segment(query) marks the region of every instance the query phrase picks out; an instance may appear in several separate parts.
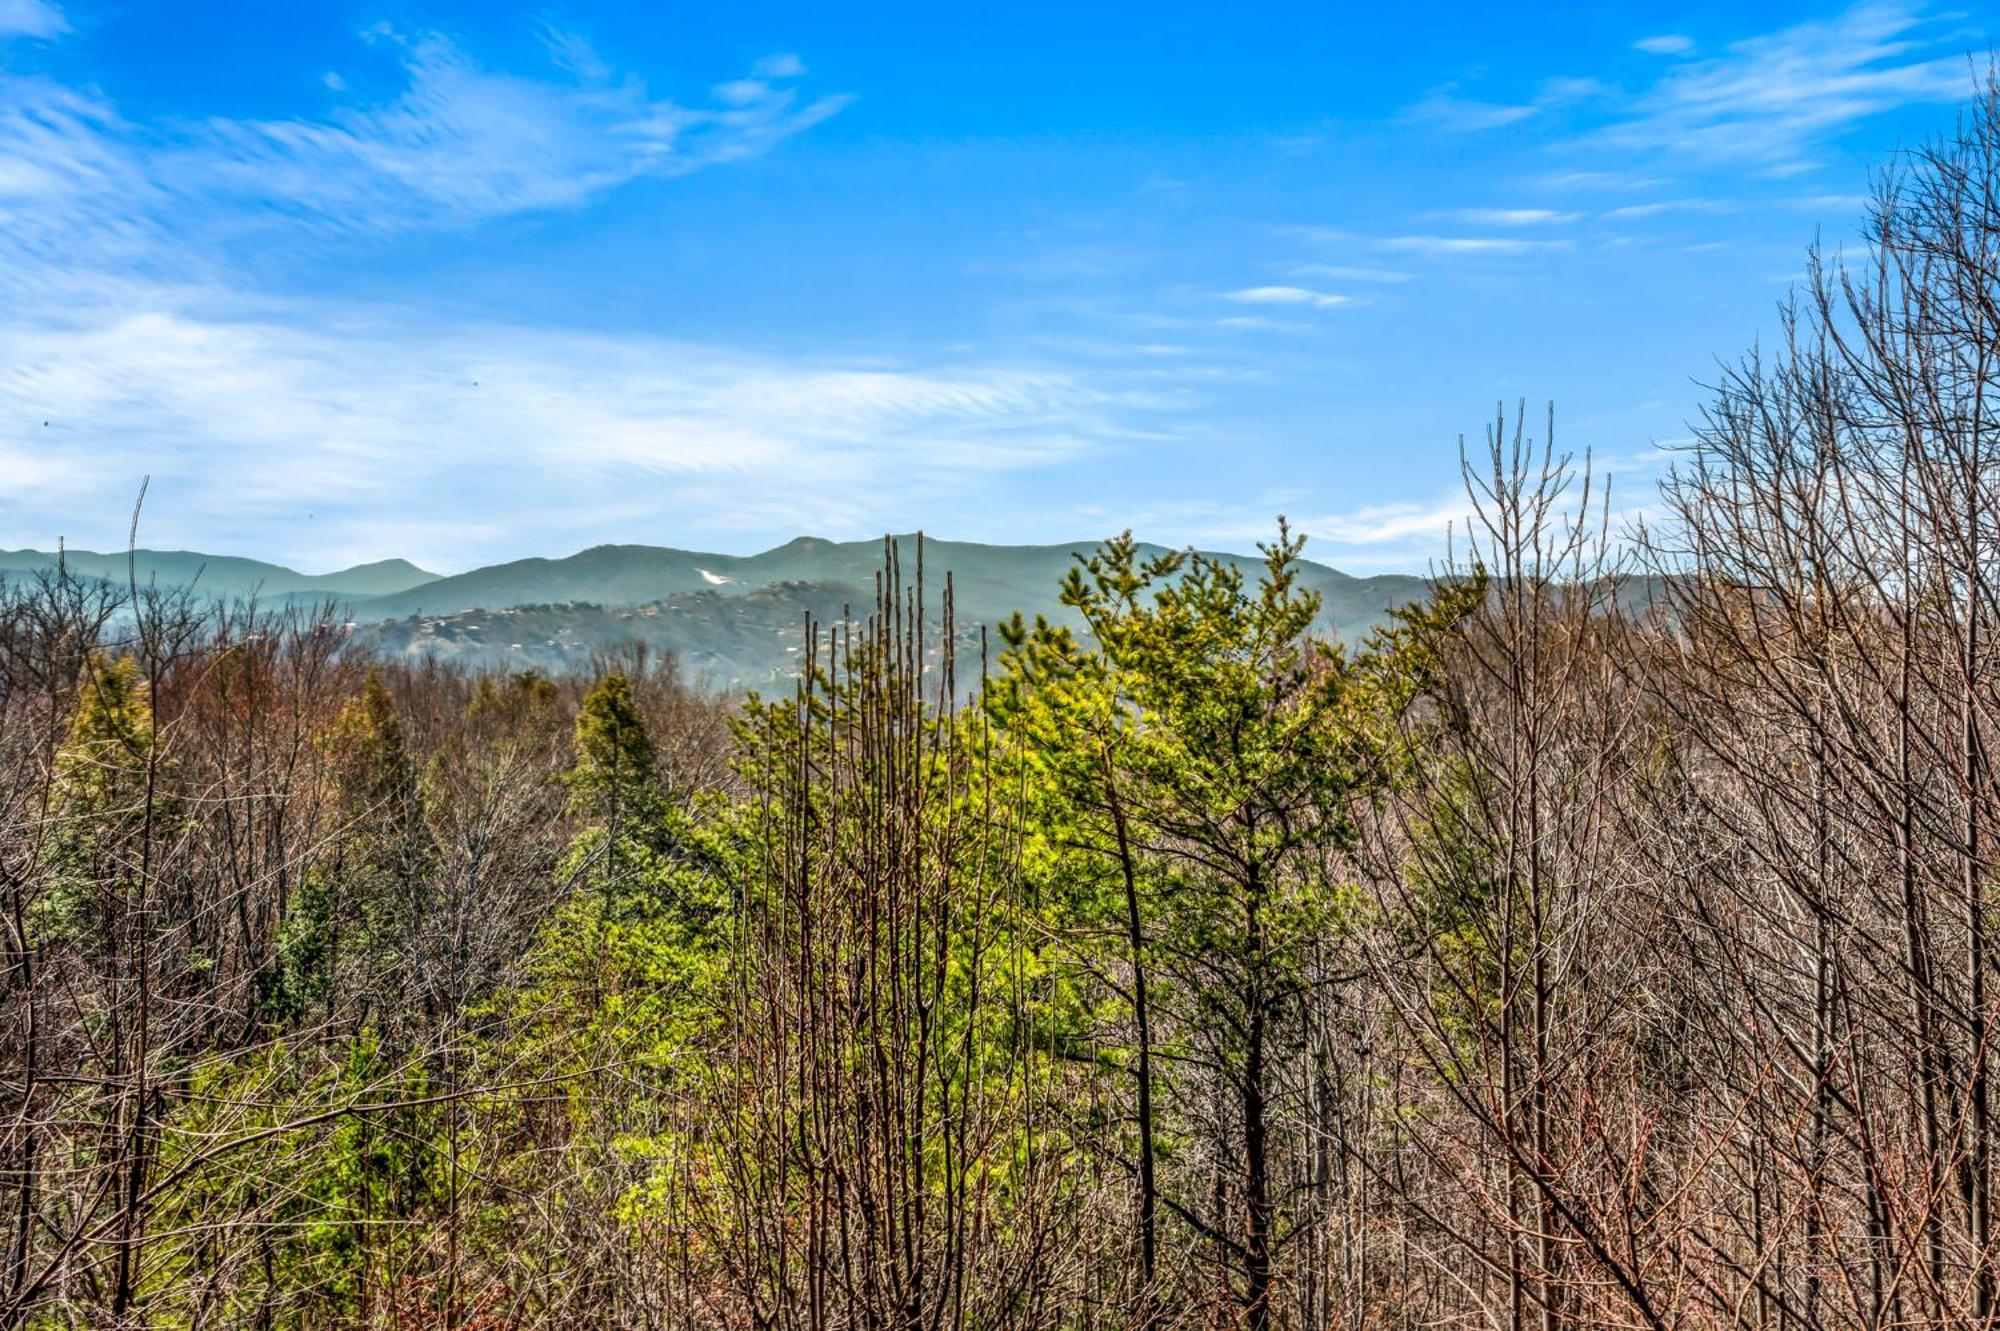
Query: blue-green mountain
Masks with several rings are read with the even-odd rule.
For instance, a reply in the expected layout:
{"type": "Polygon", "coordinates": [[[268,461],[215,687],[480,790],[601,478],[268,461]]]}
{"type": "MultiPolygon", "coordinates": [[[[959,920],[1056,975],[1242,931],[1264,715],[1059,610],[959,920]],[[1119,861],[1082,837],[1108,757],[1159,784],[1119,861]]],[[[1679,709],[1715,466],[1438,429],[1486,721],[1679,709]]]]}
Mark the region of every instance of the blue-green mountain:
{"type": "MultiPolygon", "coordinates": [[[[727,689],[770,684],[795,670],[807,615],[823,622],[866,611],[874,603],[876,579],[891,544],[907,587],[922,573],[927,615],[939,616],[948,576],[962,651],[976,654],[979,630],[1017,612],[1075,623],[1058,598],[1065,572],[1096,543],[1007,546],[903,537],[839,543],[805,536],[760,554],[740,556],[639,545],[600,545],[563,558],[529,558],[441,577],[397,559],[314,576],[255,560],[185,552],[135,551],[132,562],[138,579],[225,601],[257,599],[266,605],[329,605],[359,642],[379,651],[554,671],[635,643],[676,655],[689,673],[727,689]]],[[[1426,579],[1405,575],[1356,577],[1308,560],[1301,580],[1323,597],[1322,632],[1351,641],[1381,623],[1389,609],[1424,595],[1426,579]]],[[[128,581],[127,555],[69,551],[63,557],[72,571],[123,585],[128,581]]],[[[30,576],[55,566],[51,552],[0,552],[0,577],[30,576]]],[[[1258,557],[1215,553],[1255,578],[1258,557]]]]}

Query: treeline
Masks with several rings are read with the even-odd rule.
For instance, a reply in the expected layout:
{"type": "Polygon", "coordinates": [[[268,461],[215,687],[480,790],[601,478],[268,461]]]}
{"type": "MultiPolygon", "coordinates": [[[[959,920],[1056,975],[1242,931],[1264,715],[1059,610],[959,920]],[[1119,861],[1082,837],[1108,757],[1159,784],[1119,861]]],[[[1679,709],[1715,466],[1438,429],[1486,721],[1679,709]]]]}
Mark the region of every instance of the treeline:
{"type": "Polygon", "coordinates": [[[730,703],[635,651],[559,680],[371,660],[323,617],[216,609],[154,589],[48,575],[0,591],[0,1327],[930,1328],[1981,1327],[2000,1321],[1994,1206],[2000,715],[2000,116],[1991,98],[1882,190],[1863,263],[1815,265],[1778,348],[1732,368],[1643,531],[1613,533],[1591,469],[1500,419],[1467,461],[1469,523],[1432,596],[1353,652],[1320,641],[1283,524],[1257,580],[1192,555],[1146,559],[1122,537],[1073,570],[1063,593],[1088,632],[1016,621],[964,660],[946,582],[888,560],[866,613],[801,627],[802,675],[790,696],[730,703]]]}

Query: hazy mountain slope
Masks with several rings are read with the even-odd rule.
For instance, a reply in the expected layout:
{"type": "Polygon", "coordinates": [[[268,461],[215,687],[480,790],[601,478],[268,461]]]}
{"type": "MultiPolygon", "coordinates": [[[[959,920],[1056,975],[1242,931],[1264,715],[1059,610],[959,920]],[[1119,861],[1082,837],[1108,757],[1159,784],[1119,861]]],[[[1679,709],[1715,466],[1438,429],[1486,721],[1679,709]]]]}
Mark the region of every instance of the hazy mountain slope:
{"type": "Polygon", "coordinates": [[[399,592],[437,580],[439,576],[398,557],[359,565],[327,575],[301,575],[306,585],[298,590],[310,592],[317,591],[356,596],[377,596],[399,592]]]}
{"type": "MultiPolygon", "coordinates": [[[[730,577],[743,558],[648,546],[608,545],[593,547],[562,559],[531,558],[483,567],[379,598],[364,608],[370,617],[396,617],[412,613],[447,614],[468,610],[583,601],[609,605],[631,605],[721,585],[705,577],[730,577]]],[[[778,580],[764,577],[757,584],[778,580]]]]}
{"type": "MultiPolygon", "coordinates": [[[[861,600],[869,600],[886,544],[880,540],[845,542],[801,538],[752,556],[733,556],[647,546],[598,546],[561,559],[526,559],[444,578],[352,608],[358,618],[450,615],[470,610],[580,602],[610,606],[640,604],[693,592],[739,595],[784,581],[853,587],[861,600]]],[[[952,575],[958,617],[965,622],[997,621],[1017,610],[1069,619],[1058,602],[1059,585],[1078,553],[1088,553],[1097,543],[1003,546],[925,538],[922,544],[927,604],[937,607],[947,571],[952,575]]],[[[1422,595],[1423,579],[1400,575],[1359,580],[1323,565],[1307,563],[1302,578],[1325,598],[1329,627],[1347,637],[1377,622],[1385,608],[1422,595]]],[[[894,540],[906,582],[915,582],[918,539],[903,535],[894,540]]],[[[1254,578],[1256,557],[1215,555],[1243,566],[1254,578]]],[[[1149,555],[1163,547],[1144,546],[1149,555]]]]}
{"type": "MultiPolygon", "coordinates": [[[[884,541],[835,542],[802,538],[761,554],[739,557],[642,546],[602,546],[562,559],[530,559],[486,568],[350,607],[360,640],[387,652],[554,671],[630,642],[676,654],[690,673],[722,688],[765,687],[797,670],[806,613],[824,622],[869,612],[884,554],[884,541]]],[[[978,632],[1018,611],[1076,625],[1076,617],[1059,602],[1060,586],[1077,553],[1087,553],[1095,544],[1000,546],[925,539],[922,554],[927,612],[940,614],[945,573],[951,573],[966,681],[975,675],[978,632]]],[[[1300,579],[1324,598],[1321,631],[1352,641],[1383,621],[1390,608],[1422,597],[1425,580],[1400,574],[1360,580],[1319,564],[1305,564],[1300,579]]],[[[918,578],[916,538],[903,536],[894,543],[907,587],[918,578]]],[[[1248,581],[1260,571],[1255,557],[1215,555],[1243,566],[1248,581]]]]}
{"type": "MultiPolygon", "coordinates": [[[[438,576],[401,559],[382,560],[326,574],[303,574],[286,567],[247,558],[208,555],[189,551],[141,550],[134,551],[128,566],[128,554],[70,550],[60,556],[76,574],[124,584],[135,566],[139,583],[157,582],[160,586],[191,587],[216,598],[231,600],[254,595],[272,599],[296,596],[372,597],[403,591],[433,580],[438,576]]],[[[0,551],[0,576],[37,573],[54,567],[58,557],[53,551],[0,551]]]]}
{"type": "MultiPolygon", "coordinates": [[[[688,675],[713,687],[733,690],[769,686],[790,677],[797,669],[804,643],[803,626],[808,614],[821,623],[832,623],[864,596],[858,589],[841,585],[783,582],[728,596],[712,589],[685,593],[637,606],[608,606],[589,603],[534,604],[490,610],[476,609],[443,616],[420,615],[355,627],[357,642],[387,653],[554,672],[636,644],[677,656],[688,675]]],[[[967,668],[976,675],[977,625],[968,625],[958,636],[973,651],[967,668]]]]}
{"type": "MultiPolygon", "coordinates": [[[[803,537],[757,555],[737,556],[637,545],[601,545],[561,559],[523,559],[442,578],[397,559],[319,576],[259,561],[179,552],[137,551],[138,576],[229,600],[257,593],[268,602],[336,597],[358,640],[387,652],[554,671],[584,662],[594,653],[637,642],[678,655],[690,672],[726,689],[766,685],[795,671],[806,613],[826,622],[871,608],[885,540],[842,542],[803,537]]],[[[958,624],[967,649],[975,648],[979,631],[1018,612],[1078,626],[1059,598],[1061,583],[1079,554],[1089,554],[1096,542],[1010,546],[926,539],[921,543],[926,613],[939,615],[947,571],[951,575],[958,624]]],[[[1382,621],[1388,609],[1424,595],[1424,579],[1400,575],[1359,579],[1317,563],[1304,563],[1300,580],[1324,598],[1320,631],[1352,641],[1382,621]]],[[[71,551],[66,556],[73,571],[122,583],[126,577],[126,555],[71,551]]],[[[0,552],[0,574],[51,568],[56,557],[43,551],[0,552]]],[[[904,535],[893,540],[907,587],[918,577],[918,539],[904,535]]],[[[1256,556],[1212,555],[1240,566],[1252,583],[1260,568],[1256,556]]]]}

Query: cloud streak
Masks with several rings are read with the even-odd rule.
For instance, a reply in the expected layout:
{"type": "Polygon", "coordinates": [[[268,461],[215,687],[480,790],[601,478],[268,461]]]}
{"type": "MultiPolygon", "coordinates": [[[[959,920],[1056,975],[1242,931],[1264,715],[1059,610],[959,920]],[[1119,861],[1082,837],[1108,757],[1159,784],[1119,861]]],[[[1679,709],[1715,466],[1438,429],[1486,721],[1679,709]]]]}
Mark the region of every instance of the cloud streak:
{"type": "Polygon", "coordinates": [[[1669,34],[1652,35],[1632,42],[1633,49],[1650,54],[1672,56],[1682,56],[1690,54],[1696,49],[1696,42],[1686,34],[1669,34]]]}
{"type": "Polygon", "coordinates": [[[69,31],[69,24],[59,9],[45,0],[0,0],[0,39],[19,37],[51,39],[69,31]]]}
{"type": "Polygon", "coordinates": [[[1585,140],[1598,146],[1622,150],[1670,151],[1724,162],[1791,165],[1820,141],[1856,122],[1906,105],[1960,101],[1973,91],[1971,71],[1962,52],[1944,46],[1947,33],[1919,7],[1896,3],[1862,3],[1830,19],[1807,22],[1736,43],[1714,57],[1681,62],[1631,102],[1620,117],[1585,140]]]}
{"type": "Polygon", "coordinates": [[[840,111],[845,95],[806,96],[793,84],[804,69],[794,56],[760,63],[751,77],[719,86],[710,106],[687,106],[650,96],[636,79],[616,74],[577,44],[555,46],[547,78],[488,70],[439,33],[408,36],[377,28],[369,38],[397,55],[406,86],[386,103],[342,105],[322,120],[206,120],[184,125],[133,124],[98,93],[0,72],[0,258],[11,259],[0,285],[49,272],[180,273],[214,267],[247,233],[373,234],[461,228],[516,214],[574,208],[643,177],[675,176],[755,157],[840,111]]]}
{"type": "Polygon", "coordinates": [[[568,79],[535,78],[486,69],[440,33],[408,35],[377,27],[370,40],[396,54],[406,77],[405,91],[385,105],[338,107],[326,120],[210,120],[187,143],[154,156],[155,173],[177,194],[263,205],[296,219],[339,230],[382,230],[462,224],[518,213],[572,207],[641,177],[678,175],[758,155],[838,112],[850,99],[840,95],[805,97],[792,85],[804,68],[792,55],[761,61],[751,76],[716,85],[709,106],[689,106],[650,96],[637,79],[617,76],[574,38],[554,46],[568,79]]]}
{"type": "MultiPolygon", "coordinates": [[[[578,512],[598,514],[612,494],[635,522],[786,526],[865,535],[881,510],[830,495],[879,495],[889,510],[991,476],[1052,465],[1129,439],[1128,417],[1170,407],[1133,387],[1119,389],[1064,374],[976,365],[905,369],[790,360],[665,340],[569,333],[485,324],[412,328],[378,312],[315,305],[236,318],[161,308],[67,330],[13,326],[0,333],[0,460],[88,457],[90,466],[0,467],[0,520],[18,530],[48,510],[116,515],[142,474],[152,473],[167,534],[193,543],[255,540],[255,548],[328,562],[380,556],[351,532],[385,516],[409,515],[414,496],[429,522],[410,522],[410,557],[462,566],[478,514],[510,513],[510,543],[540,524],[566,534],[578,512]],[[316,513],[319,532],[278,536],[269,514],[316,513]]],[[[16,531],[45,542],[65,533],[16,531]]]]}
{"type": "Polygon", "coordinates": [[[1328,309],[1355,303],[1352,296],[1287,285],[1267,285],[1234,290],[1224,294],[1224,299],[1241,304],[1293,306],[1317,309],[1328,309]]]}
{"type": "MultiPolygon", "coordinates": [[[[331,565],[396,553],[448,568],[574,540],[576,532],[663,540],[694,525],[866,534],[931,497],[1127,443],[1137,422],[1178,409],[1139,382],[971,360],[905,364],[748,352],[653,336],[570,331],[260,292],[231,256],[244,235],[275,235],[308,251],[316,241],[476,227],[515,214],[578,208],[633,181],[715,168],[756,156],[838,112],[847,98],[804,93],[805,64],[794,54],[769,55],[695,105],[659,98],[567,35],[546,33],[551,67],[533,75],[489,69],[443,35],[375,29],[368,37],[400,62],[404,86],[383,102],[346,101],[323,118],[131,123],[100,93],[0,72],[0,525],[17,541],[106,540],[142,475],[152,476],[151,538],[331,565]],[[95,528],[62,530],[49,514],[102,515],[95,528]]],[[[0,0],[13,32],[53,31],[52,18],[20,0],[0,0]]]]}
{"type": "Polygon", "coordinates": [[[1594,77],[1556,77],[1543,80],[1532,99],[1523,103],[1498,102],[1459,96],[1459,83],[1444,84],[1404,110],[1401,118],[1408,123],[1433,125],[1454,132],[1474,133],[1502,128],[1531,120],[1558,109],[1605,96],[1612,90],[1594,77]]]}
{"type": "Polygon", "coordinates": [[[1638,92],[1621,90],[1594,78],[1544,78],[1532,99],[1518,104],[1460,99],[1454,84],[1435,91],[1403,114],[1403,119],[1461,130],[1489,129],[1542,117],[1554,109],[1588,105],[1600,122],[1569,146],[1588,149],[1670,153],[1711,163],[1791,166],[1818,144],[1862,120],[1909,105],[1951,103],[1974,93],[1975,81],[1961,44],[1967,39],[1954,14],[1933,15],[1924,5],[1903,0],[1863,0],[1830,17],[1803,22],[1729,44],[1712,55],[1699,56],[1696,40],[1682,32],[1644,36],[1632,44],[1639,51],[1674,61],[1638,92]]]}
{"type": "Polygon", "coordinates": [[[1378,242],[1384,250],[1427,256],[1486,255],[1521,255],[1570,249],[1567,241],[1484,236],[1449,236],[1414,234],[1386,238],[1378,242]]]}
{"type": "Polygon", "coordinates": [[[1580,213],[1543,208],[1469,208],[1454,211],[1448,215],[1457,221],[1476,226],[1531,227],[1566,224],[1578,220],[1580,213]]]}

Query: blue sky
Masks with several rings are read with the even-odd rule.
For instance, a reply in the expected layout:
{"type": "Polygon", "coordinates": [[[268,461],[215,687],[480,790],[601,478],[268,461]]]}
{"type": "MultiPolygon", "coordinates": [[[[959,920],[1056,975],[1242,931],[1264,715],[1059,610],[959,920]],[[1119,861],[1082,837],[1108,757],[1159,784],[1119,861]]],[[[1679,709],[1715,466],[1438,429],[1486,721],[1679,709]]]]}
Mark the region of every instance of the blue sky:
{"type": "Polygon", "coordinates": [[[118,547],[140,477],[151,476],[144,542],[266,557],[314,570],[399,554],[443,571],[616,540],[748,552],[806,533],[841,538],[908,529],[993,542],[1075,539],[1131,527],[1154,541],[1246,549],[1286,512],[1324,560],[1358,571],[1425,568],[1456,514],[1457,441],[1507,399],[1556,400],[1562,444],[1594,450],[1624,511],[1638,511],[1717,367],[1768,334],[1811,241],[1855,236],[1872,179],[1898,148],[1947,130],[1990,46],[1990,11],[1914,4],[1511,7],[1486,5],[949,5],[357,4],[0,0],[0,545],[118,547]]]}

